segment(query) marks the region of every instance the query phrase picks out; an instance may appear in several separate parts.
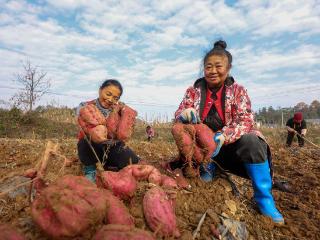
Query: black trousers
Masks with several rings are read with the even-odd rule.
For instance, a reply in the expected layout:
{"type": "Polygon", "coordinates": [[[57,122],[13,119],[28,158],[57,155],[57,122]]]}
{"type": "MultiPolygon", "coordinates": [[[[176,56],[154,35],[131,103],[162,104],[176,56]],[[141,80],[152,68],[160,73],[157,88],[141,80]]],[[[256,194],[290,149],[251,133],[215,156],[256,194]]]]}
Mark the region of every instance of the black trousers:
{"type": "MultiPolygon", "coordinates": [[[[286,141],[287,146],[291,146],[293,139],[295,135],[295,133],[289,132],[288,131],[287,139],[287,143],[286,141]]],[[[300,147],[304,146],[304,139],[300,136],[297,134],[298,142],[298,143],[300,147]]],[[[300,134],[301,134],[301,130],[300,132],[297,132],[300,134]]]]}
{"type": "MultiPolygon", "coordinates": [[[[243,163],[252,163],[252,164],[265,162],[267,160],[269,161],[270,169],[272,170],[272,167],[271,162],[272,164],[270,149],[265,141],[254,134],[245,134],[239,139],[235,142],[227,145],[222,146],[218,155],[214,159],[224,170],[228,170],[232,173],[241,177],[249,178],[243,163]]],[[[179,168],[183,168],[183,159],[182,161],[169,163],[172,169],[179,168]]],[[[217,166],[216,169],[220,169],[217,166]]],[[[271,176],[272,172],[271,170],[271,176]]]]}
{"type": "MultiPolygon", "coordinates": [[[[99,159],[101,161],[104,163],[104,169],[107,170],[117,171],[123,168],[131,163],[134,164],[138,163],[140,159],[132,150],[121,141],[119,141],[111,145],[98,144],[91,142],[91,144],[99,159]]],[[[77,147],[78,147],[78,155],[81,162],[85,165],[92,165],[97,163],[97,159],[89,145],[87,141],[83,138],[84,139],[79,140],[77,147]]]]}
{"type": "Polygon", "coordinates": [[[219,153],[214,160],[224,169],[229,171],[234,174],[245,178],[249,178],[249,177],[244,166],[245,163],[253,164],[262,163],[268,160],[268,146],[266,142],[262,139],[255,135],[250,133],[244,135],[239,139],[233,143],[227,145],[223,145],[219,153]]]}

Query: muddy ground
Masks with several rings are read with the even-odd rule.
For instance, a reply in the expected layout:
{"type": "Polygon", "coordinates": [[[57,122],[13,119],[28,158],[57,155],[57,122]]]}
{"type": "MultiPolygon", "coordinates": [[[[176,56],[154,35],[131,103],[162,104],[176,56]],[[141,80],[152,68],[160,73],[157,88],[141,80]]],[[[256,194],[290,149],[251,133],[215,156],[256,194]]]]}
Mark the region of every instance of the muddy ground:
{"type": "MultiPolygon", "coordinates": [[[[207,211],[207,215],[196,239],[214,239],[210,229],[212,225],[226,236],[227,231],[223,231],[226,224],[231,222],[235,227],[233,220],[240,222],[241,227],[246,230],[242,236],[247,236],[248,239],[320,239],[320,187],[319,183],[320,175],[320,149],[309,144],[300,149],[295,142],[292,148],[285,148],[283,143],[276,139],[269,139],[273,154],[275,179],[286,181],[292,192],[285,192],[274,189],[273,193],[278,207],[285,219],[285,224],[281,226],[276,226],[267,218],[259,214],[251,199],[253,194],[250,181],[233,176],[231,176],[240,193],[238,197],[234,195],[230,183],[222,177],[218,177],[210,184],[204,183],[197,179],[188,180],[192,187],[190,191],[178,190],[176,205],[176,211],[178,226],[182,234],[181,239],[192,239],[192,233],[196,229],[202,215],[207,211]]],[[[36,165],[43,155],[47,140],[27,139],[16,139],[2,138],[0,142],[0,192],[0,222],[10,224],[29,239],[48,239],[34,224],[30,216],[29,194],[26,187],[24,193],[22,188],[12,190],[7,194],[2,193],[11,187],[16,186],[18,181],[25,181],[19,177],[25,170],[36,165]],[[10,185],[9,181],[16,181],[10,185]]],[[[167,142],[159,138],[150,143],[145,141],[132,141],[128,143],[141,157],[151,164],[160,167],[160,163],[174,158],[178,153],[174,143],[167,142]]],[[[51,156],[46,177],[48,184],[61,176],[67,174],[81,175],[80,163],[76,161],[69,167],[63,167],[63,158],[59,156],[51,156]]],[[[144,220],[143,215],[141,201],[146,188],[146,183],[141,182],[136,195],[131,201],[126,203],[135,219],[136,227],[149,230],[144,220]]],[[[76,139],[51,139],[59,144],[58,152],[70,159],[77,160],[76,139]]],[[[90,239],[94,232],[89,231],[75,239],[90,239]]]]}

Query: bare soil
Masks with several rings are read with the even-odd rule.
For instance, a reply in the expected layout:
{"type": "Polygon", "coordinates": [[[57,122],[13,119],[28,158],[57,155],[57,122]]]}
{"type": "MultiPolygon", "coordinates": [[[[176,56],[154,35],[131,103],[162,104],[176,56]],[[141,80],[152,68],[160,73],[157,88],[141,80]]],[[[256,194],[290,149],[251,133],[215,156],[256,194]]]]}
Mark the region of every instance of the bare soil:
{"type": "MultiPolygon", "coordinates": [[[[292,148],[286,148],[277,140],[269,139],[273,155],[275,179],[286,181],[292,192],[285,192],[274,189],[273,192],[277,206],[285,218],[285,223],[282,227],[274,225],[271,220],[259,214],[252,200],[253,194],[250,181],[234,176],[232,178],[241,194],[237,197],[233,193],[230,183],[222,177],[218,177],[211,183],[205,183],[197,179],[190,179],[191,191],[178,190],[176,202],[176,211],[178,226],[182,234],[181,239],[192,239],[192,233],[196,229],[202,215],[207,211],[207,215],[196,239],[214,239],[210,229],[212,225],[217,229],[223,223],[223,219],[230,219],[243,222],[248,234],[248,239],[320,239],[320,187],[319,183],[320,175],[320,150],[308,144],[303,148],[297,147],[295,143],[292,148]]],[[[17,188],[9,192],[18,194],[14,197],[10,197],[10,193],[3,195],[3,191],[18,184],[8,182],[20,175],[27,169],[35,166],[43,154],[47,140],[25,139],[0,139],[0,192],[0,222],[10,224],[28,239],[48,239],[34,224],[30,216],[30,205],[27,193],[17,192],[17,188]]],[[[152,142],[138,141],[131,141],[127,144],[134,149],[144,160],[160,168],[160,163],[174,158],[178,153],[174,143],[156,139],[152,142]]],[[[81,167],[79,161],[75,161],[70,167],[63,167],[63,158],[53,155],[50,159],[46,177],[48,183],[55,181],[58,177],[67,174],[81,175],[81,167]]],[[[146,183],[141,182],[135,197],[126,203],[131,213],[135,218],[136,227],[149,230],[142,213],[142,198],[147,187],[146,183]]],[[[70,159],[77,160],[76,139],[60,139],[52,141],[59,142],[59,153],[70,159]]],[[[74,239],[90,239],[95,231],[89,230],[85,234],[74,239]]],[[[26,191],[30,185],[26,185],[26,191]]]]}

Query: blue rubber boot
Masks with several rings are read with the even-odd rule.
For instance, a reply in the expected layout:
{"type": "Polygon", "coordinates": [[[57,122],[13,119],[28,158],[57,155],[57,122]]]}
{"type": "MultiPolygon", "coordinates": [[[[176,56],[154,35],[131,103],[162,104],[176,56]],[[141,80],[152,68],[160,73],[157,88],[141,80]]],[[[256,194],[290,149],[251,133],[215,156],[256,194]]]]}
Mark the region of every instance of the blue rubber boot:
{"type": "Polygon", "coordinates": [[[84,165],[83,167],[83,171],[86,178],[90,180],[91,182],[96,183],[96,165],[87,165],[89,166],[84,165]]]}
{"type": "Polygon", "coordinates": [[[272,182],[270,174],[270,170],[268,161],[264,161],[266,162],[255,164],[245,164],[246,170],[252,181],[252,185],[254,190],[254,198],[260,210],[263,215],[271,217],[275,223],[284,223],[284,219],[280,212],[277,209],[275,205],[271,190],[272,186],[272,182]]]}
{"type": "Polygon", "coordinates": [[[200,177],[203,181],[207,182],[211,182],[213,180],[215,171],[215,164],[213,162],[209,162],[207,165],[201,164],[200,167],[200,177]]]}

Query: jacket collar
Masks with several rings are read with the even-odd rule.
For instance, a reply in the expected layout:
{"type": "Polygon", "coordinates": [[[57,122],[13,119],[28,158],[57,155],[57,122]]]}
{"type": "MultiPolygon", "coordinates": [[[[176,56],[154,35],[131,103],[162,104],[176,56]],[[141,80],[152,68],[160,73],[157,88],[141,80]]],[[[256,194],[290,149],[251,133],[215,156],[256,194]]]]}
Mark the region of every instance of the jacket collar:
{"type": "MultiPolygon", "coordinates": [[[[206,100],[207,86],[207,84],[204,77],[197,79],[194,84],[194,88],[200,88],[200,107],[199,111],[201,117],[204,109],[204,105],[206,100]]],[[[224,83],[224,84],[226,88],[231,86],[235,81],[233,77],[232,76],[228,76],[224,83]]],[[[222,97],[222,102],[225,102],[225,88],[222,97]]],[[[225,110],[225,104],[222,104],[223,113],[225,110]]]]}

